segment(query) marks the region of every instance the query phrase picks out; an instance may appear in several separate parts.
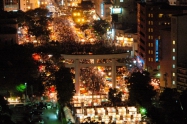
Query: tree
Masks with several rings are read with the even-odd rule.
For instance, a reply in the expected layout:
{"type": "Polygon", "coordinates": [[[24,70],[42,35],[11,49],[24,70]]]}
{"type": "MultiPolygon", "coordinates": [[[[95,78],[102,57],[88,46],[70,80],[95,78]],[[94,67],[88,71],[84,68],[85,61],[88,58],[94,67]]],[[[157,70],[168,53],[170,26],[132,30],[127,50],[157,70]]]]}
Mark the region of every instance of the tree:
{"type": "Polygon", "coordinates": [[[80,26],[80,28],[82,31],[86,31],[84,30],[89,29],[90,25],[88,24],[83,24],[84,25],[80,26]]]}
{"type": "Polygon", "coordinates": [[[0,95],[0,124],[5,124],[10,123],[8,124],[13,124],[13,122],[11,120],[11,114],[12,114],[11,110],[10,110],[8,105],[8,101],[4,99],[4,96],[0,95]]]}
{"type": "Polygon", "coordinates": [[[115,105],[120,102],[121,102],[122,94],[122,92],[117,90],[116,88],[112,89],[113,88],[110,88],[108,94],[108,98],[110,102],[114,105],[115,105]]]}
{"type": "Polygon", "coordinates": [[[22,46],[18,45],[14,45],[10,46],[5,46],[0,48],[0,59],[1,57],[0,65],[0,86],[5,88],[9,86],[9,90],[15,90],[16,86],[17,85],[22,84],[20,83],[24,84],[31,78],[29,77],[33,77],[38,73],[38,69],[36,64],[32,58],[32,53],[33,51],[27,47],[22,46]]]}
{"type": "Polygon", "coordinates": [[[165,88],[163,92],[160,95],[160,106],[162,109],[163,110],[162,113],[164,117],[164,122],[167,123],[177,124],[183,122],[184,119],[183,114],[183,110],[181,108],[181,103],[179,99],[179,94],[176,89],[165,88]]]}
{"type": "Polygon", "coordinates": [[[129,85],[128,84],[129,94],[129,103],[132,105],[140,105],[141,107],[145,107],[146,109],[150,107],[152,103],[152,100],[151,99],[156,95],[156,91],[155,91],[153,86],[150,84],[151,80],[149,72],[145,71],[141,72],[133,72],[130,77],[128,81],[129,85]]]}
{"type": "Polygon", "coordinates": [[[101,20],[103,19],[99,20],[95,20],[93,21],[93,25],[92,26],[96,33],[100,36],[104,35],[107,31],[107,29],[108,29],[110,25],[109,24],[106,20],[101,20]]]}
{"type": "Polygon", "coordinates": [[[181,93],[181,94],[179,98],[179,101],[182,111],[183,109],[184,121],[185,122],[187,123],[187,99],[186,101],[187,95],[187,89],[185,90],[181,93]]]}
{"type": "Polygon", "coordinates": [[[62,67],[56,72],[55,76],[55,80],[57,93],[58,102],[63,106],[67,104],[69,104],[73,97],[75,93],[75,88],[72,77],[72,73],[70,73],[70,69],[68,68],[62,67]]]}
{"type": "Polygon", "coordinates": [[[33,10],[29,10],[25,12],[21,11],[18,11],[16,14],[19,27],[20,26],[24,26],[28,27],[28,33],[31,35],[36,36],[36,39],[41,40],[47,40],[45,41],[49,40],[49,36],[51,32],[50,31],[48,28],[48,22],[52,20],[52,18],[51,17],[47,17],[48,12],[49,13],[48,9],[41,8],[37,8],[33,10]]]}
{"type": "Polygon", "coordinates": [[[49,11],[47,9],[39,8],[35,8],[37,9],[27,11],[25,14],[27,15],[26,20],[27,22],[26,23],[28,27],[28,30],[29,34],[36,36],[37,40],[39,38],[42,40],[47,40],[49,39],[50,31],[48,28],[48,22],[52,19],[48,17],[47,16],[47,15],[49,11]]]}

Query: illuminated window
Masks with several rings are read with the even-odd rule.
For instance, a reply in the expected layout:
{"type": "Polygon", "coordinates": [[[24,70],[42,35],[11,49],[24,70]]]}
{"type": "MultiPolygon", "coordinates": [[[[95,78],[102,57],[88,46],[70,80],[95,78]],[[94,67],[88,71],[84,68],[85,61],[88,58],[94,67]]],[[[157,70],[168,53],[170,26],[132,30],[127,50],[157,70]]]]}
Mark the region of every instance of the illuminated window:
{"type": "Polygon", "coordinates": [[[175,60],[175,56],[173,56],[173,60],[175,60]]]}
{"type": "Polygon", "coordinates": [[[153,36],[151,36],[151,39],[153,39],[153,36]]]}
{"type": "Polygon", "coordinates": [[[151,47],[153,47],[153,43],[151,43],[151,47]]]}
{"type": "Polygon", "coordinates": [[[150,14],[149,12],[148,17],[153,18],[153,14],[150,14]]]}
{"type": "Polygon", "coordinates": [[[173,52],[175,52],[175,48],[173,48],[173,52]]]}
{"type": "Polygon", "coordinates": [[[153,32],[153,28],[148,28],[148,32],[153,32]]]}
{"type": "Polygon", "coordinates": [[[148,25],[153,25],[153,21],[148,21],[148,25]]]}
{"type": "Polygon", "coordinates": [[[151,58],[148,58],[148,61],[151,61],[151,58]]]}
{"type": "Polygon", "coordinates": [[[153,54],[153,50],[151,50],[151,54],[153,54]]]}
{"type": "Polygon", "coordinates": [[[150,39],[150,35],[149,34],[148,39],[150,39]]]}
{"type": "Polygon", "coordinates": [[[153,32],[153,28],[151,28],[151,32],[153,32]]]}
{"type": "Polygon", "coordinates": [[[161,38],[159,35],[158,37],[159,41],[161,38]]]}
{"type": "Polygon", "coordinates": [[[148,43],[149,48],[150,47],[153,47],[153,43],[148,43]]]}
{"type": "Polygon", "coordinates": [[[172,77],[175,77],[175,73],[171,74],[174,76],[172,77]]]}
{"type": "Polygon", "coordinates": [[[175,68],[175,64],[173,64],[173,68],[175,68]]]}
{"type": "Polygon", "coordinates": [[[151,58],[151,61],[153,61],[153,58],[151,58]]]}
{"type": "Polygon", "coordinates": [[[159,14],[158,17],[161,18],[163,17],[163,14],[159,14]]]}
{"type": "Polygon", "coordinates": [[[175,81],[172,81],[172,84],[175,85],[175,81]]]}
{"type": "Polygon", "coordinates": [[[120,2],[125,2],[122,0],[120,0],[120,2]]]}
{"type": "Polygon", "coordinates": [[[151,53],[149,49],[148,52],[149,55],[151,53]]]}
{"type": "Polygon", "coordinates": [[[174,46],[175,42],[173,39],[173,44],[174,46]]]}

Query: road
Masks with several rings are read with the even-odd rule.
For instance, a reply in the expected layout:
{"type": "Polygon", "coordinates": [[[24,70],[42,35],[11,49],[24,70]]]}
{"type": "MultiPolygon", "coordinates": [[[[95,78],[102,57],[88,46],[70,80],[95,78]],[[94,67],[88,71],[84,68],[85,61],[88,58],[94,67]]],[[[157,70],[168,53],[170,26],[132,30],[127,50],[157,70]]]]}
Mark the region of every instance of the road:
{"type": "Polygon", "coordinates": [[[61,124],[63,123],[59,120],[58,119],[56,113],[56,109],[47,109],[42,111],[44,112],[43,116],[42,116],[45,123],[43,124],[61,124]]]}
{"type": "MultiPolygon", "coordinates": [[[[15,105],[10,105],[9,107],[13,112],[11,118],[11,120],[17,124],[28,124],[24,121],[26,117],[27,118],[29,117],[25,116],[28,114],[27,109],[24,109],[24,107],[21,107],[17,108],[13,106],[15,105]]],[[[46,110],[41,110],[43,111],[43,115],[39,116],[42,117],[44,121],[44,124],[62,124],[62,123],[57,117],[56,113],[56,109],[44,109],[46,110]]],[[[39,117],[36,115],[34,115],[35,118],[39,117]]],[[[33,124],[32,122],[31,124],[33,124]]],[[[36,124],[35,122],[34,124],[36,124]]]]}

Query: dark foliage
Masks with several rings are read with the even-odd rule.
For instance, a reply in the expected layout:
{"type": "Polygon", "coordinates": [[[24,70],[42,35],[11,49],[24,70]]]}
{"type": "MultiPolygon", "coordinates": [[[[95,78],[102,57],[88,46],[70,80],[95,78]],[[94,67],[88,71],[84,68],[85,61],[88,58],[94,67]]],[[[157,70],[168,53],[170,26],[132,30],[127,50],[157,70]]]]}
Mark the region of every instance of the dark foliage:
{"type": "Polygon", "coordinates": [[[62,105],[64,105],[69,104],[74,95],[75,91],[75,87],[72,79],[72,73],[70,73],[70,69],[69,68],[61,67],[58,72],[57,71],[55,75],[55,79],[57,94],[58,102],[62,105]]]}
{"type": "Polygon", "coordinates": [[[142,72],[136,72],[132,73],[132,74],[129,79],[128,81],[129,83],[128,87],[129,91],[129,103],[132,105],[137,105],[137,104],[143,107],[148,108],[151,106],[152,102],[152,100],[151,100],[156,94],[156,92],[153,87],[150,83],[151,80],[150,75],[148,72],[144,71],[142,72]]]}

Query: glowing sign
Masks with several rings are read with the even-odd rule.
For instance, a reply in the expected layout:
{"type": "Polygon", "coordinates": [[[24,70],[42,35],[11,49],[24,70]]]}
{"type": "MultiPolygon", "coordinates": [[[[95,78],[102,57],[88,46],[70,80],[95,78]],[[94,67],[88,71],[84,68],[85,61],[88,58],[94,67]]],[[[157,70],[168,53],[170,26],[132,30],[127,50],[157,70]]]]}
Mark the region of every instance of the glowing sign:
{"type": "Polygon", "coordinates": [[[155,61],[158,62],[159,60],[159,43],[158,39],[156,39],[155,44],[155,61]]]}
{"type": "Polygon", "coordinates": [[[101,3],[101,16],[104,16],[104,5],[105,4],[101,3]]]}
{"type": "Polygon", "coordinates": [[[112,14],[121,14],[122,12],[122,8],[112,8],[112,14]]]}

